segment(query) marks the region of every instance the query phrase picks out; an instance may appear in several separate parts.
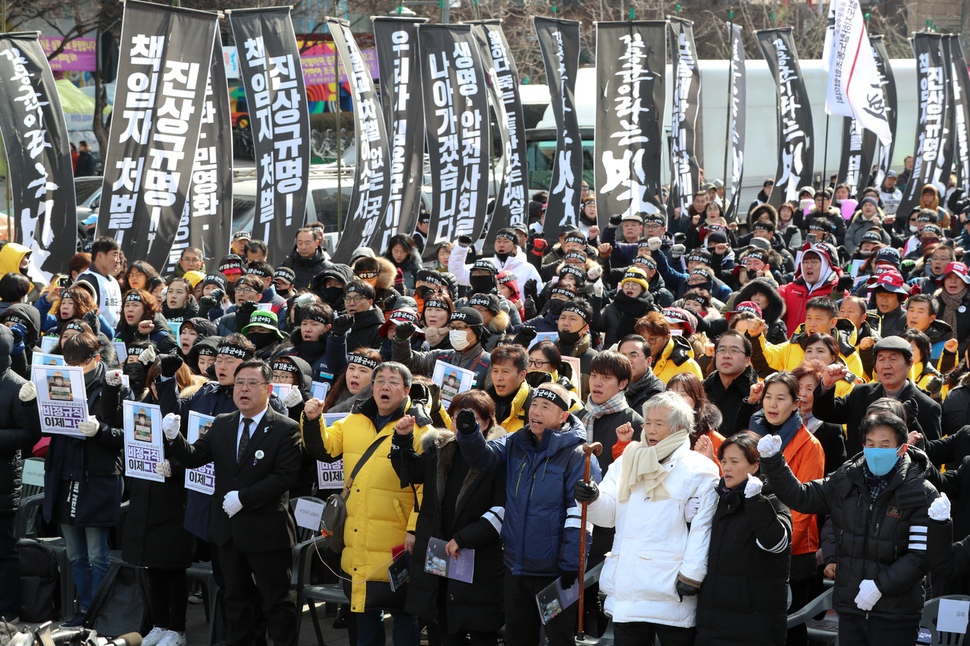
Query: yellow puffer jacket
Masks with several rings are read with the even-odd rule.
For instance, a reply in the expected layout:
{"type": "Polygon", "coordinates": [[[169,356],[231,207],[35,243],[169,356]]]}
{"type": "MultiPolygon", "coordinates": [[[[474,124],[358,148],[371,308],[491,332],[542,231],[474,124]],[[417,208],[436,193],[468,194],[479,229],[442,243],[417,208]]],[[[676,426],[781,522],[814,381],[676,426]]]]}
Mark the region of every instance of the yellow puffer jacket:
{"type": "MultiPolygon", "coordinates": [[[[347,516],[344,532],[345,547],[341,556],[341,568],[352,578],[351,612],[363,612],[366,607],[366,581],[388,581],[387,571],[392,559],[392,549],[402,545],[407,531],[413,531],[417,516],[414,512],[416,501],[419,506],[423,489],[402,488],[389,459],[391,439],[387,439],[371,456],[354,481],[347,503],[347,516]]],[[[378,436],[392,437],[396,422],[410,409],[411,403],[408,398],[400,410],[378,432],[372,420],[376,415],[376,405],[373,399],[368,399],[345,418],[328,427],[324,424],[322,415],[318,422],[301,422],[303,433],[318,429],[327,453],[332,457],[343,456],[345,484],[361,457],[378,436]]],[[[416,451],[421,452],[420,439],[432,426],[414,427],[414,446],[416,451]]]]}
{"type": "MultiPolygon", "coordinates": [[[[759,334],[755,339],[750,339],[753,344],[759,344],[769,366],[776,371],[792,371],[805,361],[805,353],[801,346],[796,342],[789,341],[778,345],[767,343],[763,334],[759,334]]],[[[841,360],[851,374],[864,381],[864,371],[859,354],[856,350],[847,356],[840,356],[841,360]]],[[[856,382],[847,378],[839,381],[836,385],[836,396],[841,397],[847,395],[856,382]]]]}
{"type": "Polygon", "coordinates": [[[4,245],[0,250],[0,276],[10,273],[21,273],[27,275],[20,268],[21,263],[25,256],[32,252],[29,248],[20,244],[11,242],[4,245]]]}
{"type": "Polygon", "coordinates": [[[676,374],[687,372],[694,374],[699,379],[703,381],[704,376],[699,365],[694,359],[694,352],[688,341],[683,336],[671,336],[660,356],[654,363],[652,369],[654,373],[665,385],[676,374]]]}
{"type": "MultiPolygon", "coordinates": [[[[514,433],[522,428],[525,424],[525,412],[526,404],[531,394],[531,388],[527,382],[523,381],[512,400],[508,416],[503,420],[497,420],[498,425],[505,429],[508,434],[514,433]]],[[[495,400],[496,395],[494,385],[485,390],[487,394],[495,400]]]]}

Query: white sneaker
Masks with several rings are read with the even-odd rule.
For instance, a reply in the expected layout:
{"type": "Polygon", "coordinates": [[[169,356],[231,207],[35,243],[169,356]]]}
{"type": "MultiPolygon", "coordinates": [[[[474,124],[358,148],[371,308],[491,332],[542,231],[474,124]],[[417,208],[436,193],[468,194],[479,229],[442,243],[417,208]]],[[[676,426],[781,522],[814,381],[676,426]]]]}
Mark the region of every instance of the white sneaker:
{"type": "Polygon", "coordinates": [[[158,644],[157,646],[186,646],[187,644],[184,632],[166,631],[165,636],[158,644]]]}
{"type": "Polygon", "coordinates": [[[142,646],[157,646],[168,633],[169,631],[159,627],[153,627],[151,631],[142,639],[142,646]]]}

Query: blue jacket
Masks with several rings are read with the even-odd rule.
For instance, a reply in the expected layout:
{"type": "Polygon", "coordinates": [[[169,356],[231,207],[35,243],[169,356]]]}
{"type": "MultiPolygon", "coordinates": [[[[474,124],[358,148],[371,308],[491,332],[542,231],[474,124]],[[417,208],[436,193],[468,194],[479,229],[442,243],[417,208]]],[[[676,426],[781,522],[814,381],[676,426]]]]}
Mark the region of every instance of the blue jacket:
{"type": "MultiPolygon", "coordinates": [[[[587,439],[584,425],[571,413],[560,431],[546,431],[537,447],[528,425],[513,434],[487,442],[481,433],[457,434],[458,443],[463,455],[471,468],[487,472],[506,472],[506,502],[501,534],[504,545],[504,562],[512,575],[557,576],[562,572],[578,572],[581,519],[580,507],[574,498],[575,483],[583,478],[585,457],[582,448],[587,439]]],[[[591,460],[591,478],[598,483],[602,477],[597,460],[591,460]]],[[[592,540],[587,533],[587,551],[592,540]]]]}

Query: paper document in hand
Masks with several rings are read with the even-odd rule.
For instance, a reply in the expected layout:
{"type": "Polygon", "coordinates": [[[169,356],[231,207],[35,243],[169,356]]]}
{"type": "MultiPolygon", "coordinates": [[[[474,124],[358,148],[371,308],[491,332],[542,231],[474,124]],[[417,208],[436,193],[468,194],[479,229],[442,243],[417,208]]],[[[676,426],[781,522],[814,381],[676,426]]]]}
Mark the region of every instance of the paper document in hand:
{"type": "Polygon", "coordinates": [[[431,574],[469,583],[473,583],[474,571],[474,562],[475,550],[466,548],[458,550],[457,558],[449,557],[446,552],[446,541],[432,537],[429,541],[425,562],[425,571],[431,574]]]}
{"type": "Polygon", "coordinates": [[[536,599],[542,623],[546,624],[578,600],[579,596],[579,582],[575,582],[569,589],[562,589],[561,580],[558,578],[537,594],[536,599]]]}

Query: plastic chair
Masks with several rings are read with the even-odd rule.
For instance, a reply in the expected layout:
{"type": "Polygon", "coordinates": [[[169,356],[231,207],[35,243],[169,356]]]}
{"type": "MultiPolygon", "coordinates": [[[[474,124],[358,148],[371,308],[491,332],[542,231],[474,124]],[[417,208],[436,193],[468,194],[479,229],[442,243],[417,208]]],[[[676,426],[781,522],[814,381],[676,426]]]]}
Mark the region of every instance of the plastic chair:
{"type": "Polygon", "coordinates": [[[922,643],[927,643],[933,646],[963,646],[965,642],[966,637],[965,633],[959,633],[941,632],[936,629],[938,619],[940,600],[942,599],[962,601],[970,601],[970,596],[962,595],[948,595],[942,597],[931,599],[925,604],[923,613],[920,623],[920,627],[928,629],[931,634],[931,641],[922,643]]]}
{"type": "Polygon", "coordinates": [[[803,624],[807,627],[809,641],[817,641],[832,644],[838,644],[838,618],[834,613],[828,612],[822,620],[813,620],[814,616],[824,611],[831,611],[832,605],[833,588],[829,588],[820,595],[811,601],[803,608],[789,615],[787,619],[787,627],[790,628],[803,624]]]}
{"type": "Polygon", "coordinates": [[[325,549],[325,536],[317,535],[312,538],[302,542],[293,548],[295,562],[292,587],[297,592],[297,634],[300,635],[304,606],[309,606],[310,615],[319,646],[325,646],[315,602],[319,602],[324,604],[349,605],[350,601],[344,592],[342,583],[311,584],[310,579],[312,564],[316,557],[317,551],[325,549]]]}
{"type": "Polygon", "coordinates": [[[186,570],[188,581],[198,581],[203,587],[207,596],[206,612],[209,623],[209,645],[214,646],[218,643],[217,639],[221,616],[221,605],[219,601],[219,587],[215,579],[211,562],[196,562],[186,570]]]}

